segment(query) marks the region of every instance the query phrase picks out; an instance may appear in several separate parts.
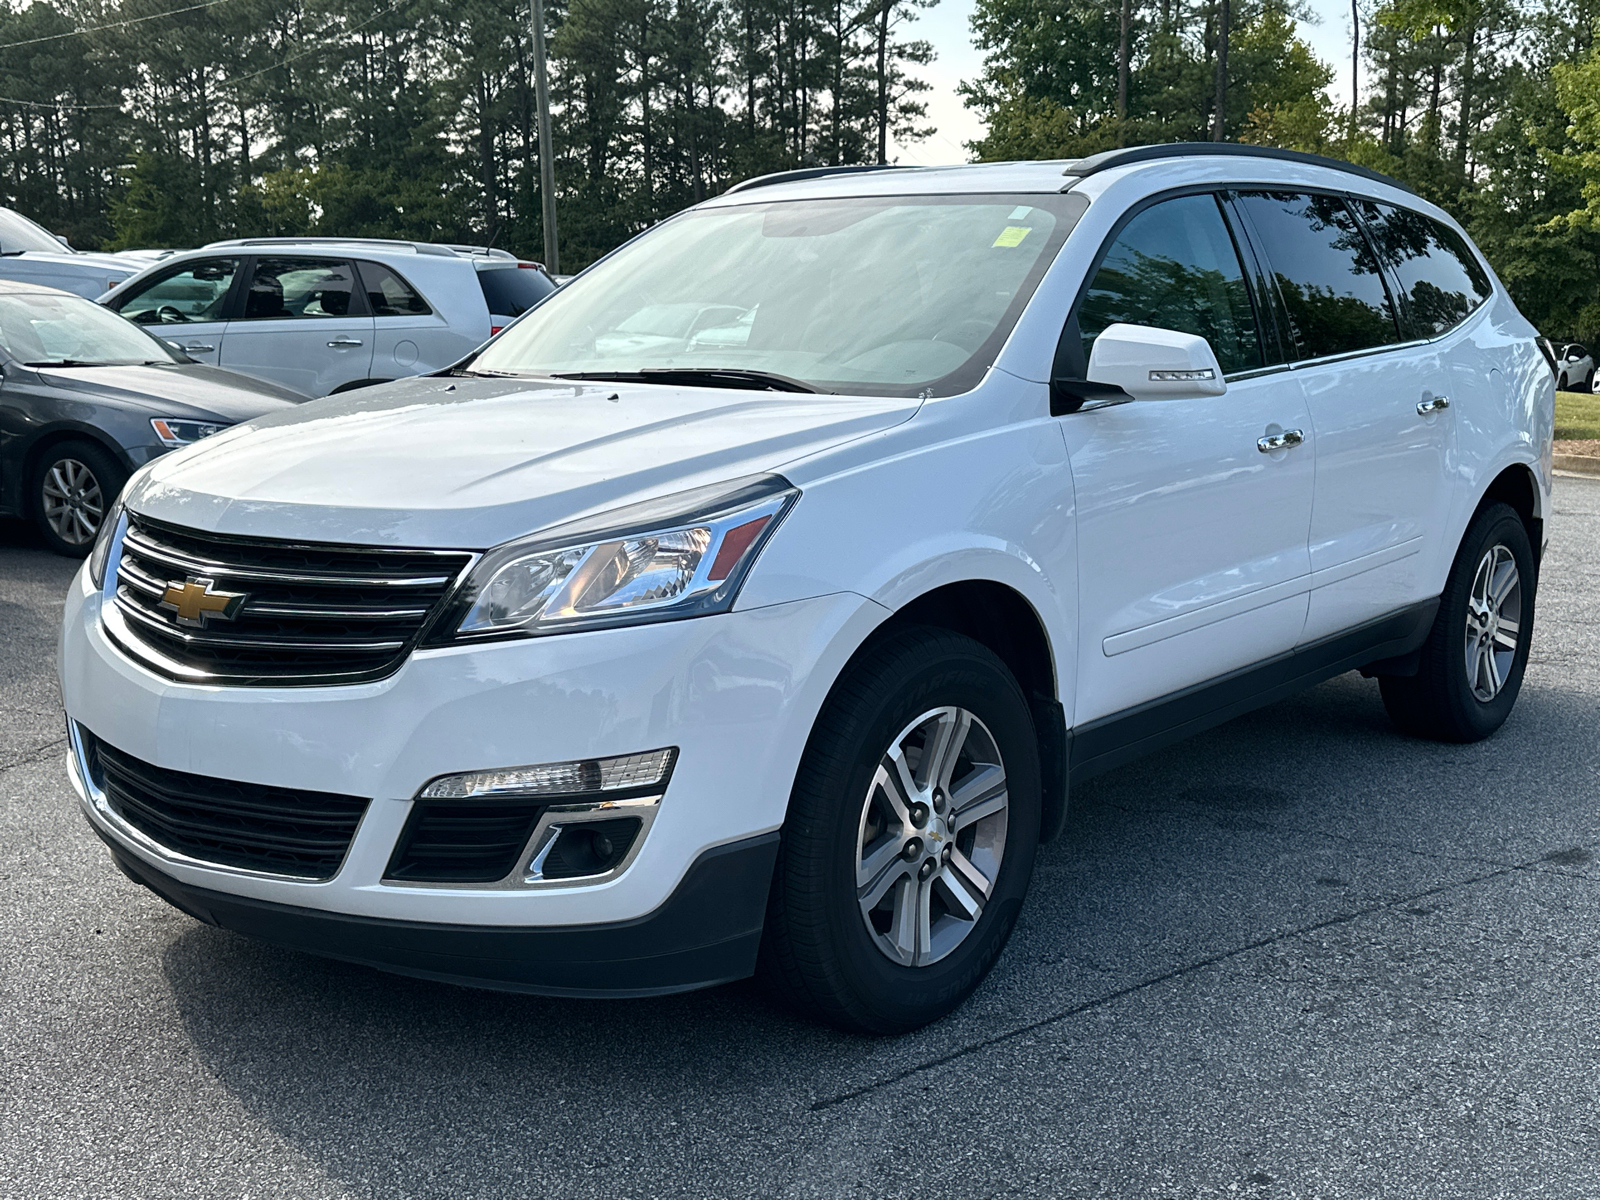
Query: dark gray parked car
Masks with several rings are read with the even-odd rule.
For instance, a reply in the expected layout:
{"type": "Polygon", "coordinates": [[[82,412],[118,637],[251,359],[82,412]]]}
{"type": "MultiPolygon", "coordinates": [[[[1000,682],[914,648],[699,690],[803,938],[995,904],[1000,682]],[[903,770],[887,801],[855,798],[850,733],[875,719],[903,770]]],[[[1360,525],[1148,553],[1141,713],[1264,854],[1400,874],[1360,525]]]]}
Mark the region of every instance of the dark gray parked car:
{"type": "Polygon", "coordinates": [[[132,471],[157,456],[241,421],[303,401],[305,397],[280,386],[193,361],[134,324],[82,297],[32,284],[0,281],[0,515],[33,518],[48,544],[59,553],[81,557],[90,549],[105,513],[132,471]]]}

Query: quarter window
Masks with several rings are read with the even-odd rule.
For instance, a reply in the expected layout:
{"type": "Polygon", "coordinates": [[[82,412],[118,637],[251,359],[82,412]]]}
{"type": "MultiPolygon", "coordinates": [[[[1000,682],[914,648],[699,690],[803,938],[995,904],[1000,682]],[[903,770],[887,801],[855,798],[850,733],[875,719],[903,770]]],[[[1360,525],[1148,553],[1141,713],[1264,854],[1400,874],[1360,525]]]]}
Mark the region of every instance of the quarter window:
{"type": "Polygon", "coordinates": [[[1397,322],[1378,263],[1362,230],[1343,200],[1332,196],[1269,192],[1244,194],[1240,199],[1262,239],[1285,307],[1298,359],[1311,359],[1391,345],[1400,340],[1397,322]]]}
{"type": "Polygon", "coordinates": [[[1264,366],[1252,306],[1238,254],[1215,197],[1201,194],[1164,201],[1134,216],[1109,248],[1081,303],[1078,318],[1086,362],[1095,339],[1108,325],[1123,322],[1201,335],[1210,343],[1225,374],[1264,366]]]}
{"type": "Polygon", "coordinates": [[[371,311],[376,317],[428,314],[431,310],[428,305],[412,287],[391,269],[376,263],[362,262],[359,266],[360,275],[371,311]]]}
{"type": "Polygon", "coordinates": [[[140,325],[174,324],[222,320],[225,303],[239,265],[238,259],[205,259],[187,263],[158,273],[113,300],[109,306],[140,325]]]}
{"type": "Polygon", "coordinates": [[[1414,211],[1369,201],[1357,201],[1377,248],[1398,278],[1415,335],[1433,338],[1458,324],[1490,296],[1491,286],[1486,273],[1456,232],[1440,222],[1414,211]]]}
{"type": "Polygon", "coordinates": [[[259,257],[255,262],[245,303],[244,318],[248,320],[343,317],[351,314],[354,271],[351,263],[338,260],[284,257],[259,257]]]}

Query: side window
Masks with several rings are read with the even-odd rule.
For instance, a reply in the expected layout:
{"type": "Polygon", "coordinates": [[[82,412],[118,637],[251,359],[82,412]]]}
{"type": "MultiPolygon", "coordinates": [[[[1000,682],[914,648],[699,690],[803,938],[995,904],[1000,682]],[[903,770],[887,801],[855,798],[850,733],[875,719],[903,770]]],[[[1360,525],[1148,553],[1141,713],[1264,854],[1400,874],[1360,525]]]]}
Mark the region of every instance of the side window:
{"type": "Polygon", "coordinates": [[[1401,340],[1393,308],[1380,270],[1367,239],[1342,199],[1329,196],[1271,192],[1242,194],[1240,200],[1260,234],[1285,307],[1298,359],[1310,359],[1390,345],[1401,340]]]}
{"type": "Polygon", "coordinates": [[[1080,303],[1078,318],[1086,362],[1094,340],[1109,325],[1121,322],[1171,329],[1203,336],[1209,341],[1225,374],[1262,367],[1263,363],[1251,302],[1237,251],[1215,196],[1199,195],[1164,201],[1136,215],[1112,244],[1080,303]]]}
{"type": "Polygon", "coordinates": [[[173,324],[220,320],[228,293],[239,267],[239,259],[200,259],[160,272],[113,300],[110,306],[127,318],[142,325],[173,324]]]}
{"type": "Polygon", "coordinates": [[[371,312],[377,317],[403,315],[429,314],[431,308],[412,287],[391,269],[376,263],[360,262],[358,268],[371,312]]]}
{"type": "Polygon", "coordinates": [[[246,320],[342,317],[351,314],[354,272],[352,264],[346,261],[310,258],[262,256],[256,259],[245,301],[244,316],[246,320]]]}
{"type": "Polygon", "coordinates": [[[1415,333],[1423,337],[1435,337],[1460,323],[1492,294],[1489,278],[1456,232],[1430,217],[1403,208],[1367,201],[1357,202],[1380,253],[1398,277],[1415,333]]]}

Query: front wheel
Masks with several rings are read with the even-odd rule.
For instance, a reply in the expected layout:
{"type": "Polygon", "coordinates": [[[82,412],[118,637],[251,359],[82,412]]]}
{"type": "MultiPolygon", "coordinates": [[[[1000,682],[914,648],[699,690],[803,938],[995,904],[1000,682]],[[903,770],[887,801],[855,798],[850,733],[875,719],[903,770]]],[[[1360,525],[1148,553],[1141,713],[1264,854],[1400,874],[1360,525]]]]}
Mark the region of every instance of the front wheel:
{"type": "Polygon", "coordinates": [[[1381,696],[1391,720],[1404,733],[1435,740],[1463,743],[1481,740],[1495,732],[1507,719],[1520,690],[1531,642],[1535,602],[1536,568],[1526,528],[1516,511],[1498,502],[1485,507],[1469,526],[1444,589],[1432,631],[1422,649],[1416,676],[1380,676],[1381,696]]]}
{"type": "Polygon", "coordinates": [[[73,557],[85,557],[94,543],[102,521],[126,481],[128,474],[106,449],[89,441],[69,441],[52,446],[43,454],[32,476],[31,504],[37,526],[47,544],[58,553],[73,557]]]}
{"type": "Polygon", "coordinates": [[[950,1012],[982,981],[1012,932],[1031,874],[1039,830],[1041,791],[1038,748],[1029,708],[1013,676],[993,653],[972,639],[939,629],[913,627],[890,634],[866,652],[837,683],[812,732],[793,789],[767,921],[762,971],[791,1003],[845,1029],[878,1034],[911,1030],[950,1012]]]}

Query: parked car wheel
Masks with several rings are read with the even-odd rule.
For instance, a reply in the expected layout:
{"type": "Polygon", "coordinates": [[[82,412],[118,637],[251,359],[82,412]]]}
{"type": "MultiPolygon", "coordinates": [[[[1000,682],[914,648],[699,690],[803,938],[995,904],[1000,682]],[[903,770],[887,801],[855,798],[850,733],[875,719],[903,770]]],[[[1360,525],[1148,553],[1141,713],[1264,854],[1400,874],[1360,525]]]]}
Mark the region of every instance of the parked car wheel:
{"type": "Polygon", "coordinates": [[[1504,723],[1516,699],[1525,670],[1533,626],[1536,572],[1532,550],[1523,521],[1507,504],[1485,506],[1469,527],[1449,576],[1432,631],[1423,647],[1417,675],[1380,677],[1381,694],[1389,716],[1399,729],[1415,736],[1450,742],[1472,742],[1488,737],[1504,723]]]}
{"type": "Polygon", "coordinates": [[[915,626],[892,634],[866,653],[838,682],[813,729],[794,787],[771,896],[763,958],[765,973],[789,1001],[847,1030],[880,1034],[906,1031],[955,1009],[992,968],[1014,926],[1031,874],[1040,821],[1040,769],[1035,735],[1024,695],[1002,661],[975,640],[941,630],[915,626]]]}
{"type": "Polygon", "coordinates": [[[1594,383],[1596,372],[1592,367],[1587,374],[1583,384],[1582,389],[1585,393],[1593,393],[1594,389],[1594,383]]]}
{"type": "Polygon", "coordinates": [[[55,444],[44,453],[35,469],[30,492],[36,524],[49,547],[66,556],[83,557],[91,548],[105,516],[126,481],[128,474],[109,452],[92,442],[76,440],[55,444]]]}

